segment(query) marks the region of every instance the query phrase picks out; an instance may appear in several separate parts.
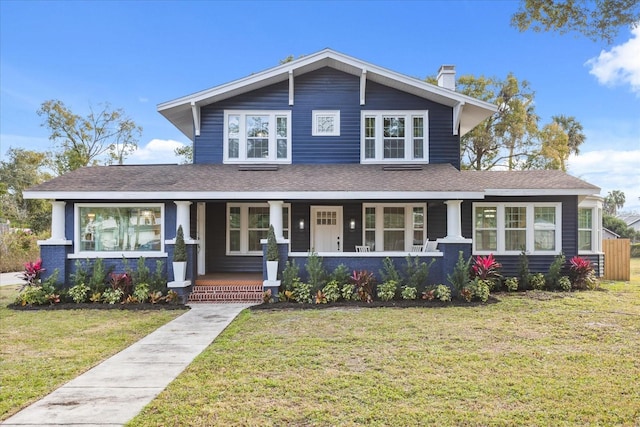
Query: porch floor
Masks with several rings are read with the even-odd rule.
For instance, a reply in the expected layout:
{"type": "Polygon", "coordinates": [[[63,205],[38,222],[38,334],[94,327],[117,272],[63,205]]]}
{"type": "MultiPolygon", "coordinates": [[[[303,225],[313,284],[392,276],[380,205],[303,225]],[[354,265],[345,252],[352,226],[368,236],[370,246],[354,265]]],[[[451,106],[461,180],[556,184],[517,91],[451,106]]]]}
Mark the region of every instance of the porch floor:
{"type": "Polygon", "coordinates": [[[198,276],[195,281],[195,286],[218,285],[262,285],[263,281],[263,277],[262,273],[209,273],[207,274],[198,276]]]}

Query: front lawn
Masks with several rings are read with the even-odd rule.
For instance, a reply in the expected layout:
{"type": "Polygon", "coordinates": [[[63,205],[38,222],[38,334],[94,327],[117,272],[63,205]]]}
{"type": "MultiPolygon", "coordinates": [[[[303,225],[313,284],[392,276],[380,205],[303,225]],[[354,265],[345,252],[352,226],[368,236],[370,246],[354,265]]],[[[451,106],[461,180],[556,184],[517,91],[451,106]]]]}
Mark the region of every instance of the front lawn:
{"type": "Polygon", "coordinates": [[[321,310],[246,311],[133,421],[130,426],[183,425],[347,425],[640,425],[640,281],[636,276],[630,284],[617,283],[603,284],[601,291],[565,293],[535,292],[496,295],[500,302],[479,306],[436,308],[341,308],[321,310]]]}
{"type": "Polygon", "coordinates": [[[15,286],[0,287],[0,420],[4,420],[22,408],[35,401],[112,355],[118,352],[184,312],[180,310],[126,311],[118,310],[59,310],[17,311],[6,308],[8,304],[14,301],[17,291],[15,286]]]}

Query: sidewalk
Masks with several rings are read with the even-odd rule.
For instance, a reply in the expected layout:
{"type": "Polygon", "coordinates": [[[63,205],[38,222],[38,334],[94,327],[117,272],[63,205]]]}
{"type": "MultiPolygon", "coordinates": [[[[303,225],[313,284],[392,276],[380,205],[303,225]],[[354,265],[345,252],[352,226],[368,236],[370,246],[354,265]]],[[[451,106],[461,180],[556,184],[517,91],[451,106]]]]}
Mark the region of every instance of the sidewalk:
{"type": "Polygon", "coordinates": [[[15,272],[13,273],[0,273],[0,286],[16,285],[20,285],[26,282],[20,278],[20,277],[22,273],[20,272],[15,272]]]}
{"type": "Polygon", "coordinates": [[[241,311],[253,304],[194,304],[189,311],[117,354],[4,421],[1,426],[44,426],[51,425],[116,426],[123,425],[134,417],[191,363],[228,325],[241,311]]]}

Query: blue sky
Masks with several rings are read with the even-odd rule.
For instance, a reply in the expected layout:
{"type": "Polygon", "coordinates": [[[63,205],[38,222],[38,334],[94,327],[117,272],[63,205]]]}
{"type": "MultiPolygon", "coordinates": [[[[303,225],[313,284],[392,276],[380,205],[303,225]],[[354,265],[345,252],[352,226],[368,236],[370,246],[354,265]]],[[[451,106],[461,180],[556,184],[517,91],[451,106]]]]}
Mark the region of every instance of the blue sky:
{"type": "Polygon", "coordinates": [[[156,104],[234,80],[276,65],[281,58],[313,53],[326,47],[416,78],[435,75],[440,64],[454,64],[458,75],[468,74],[505,78],[510,71],[520,80],[527,80],[535,92],[536,110],[545,125],[557,114],[573,116],[582,124],[587,138],[580,155],[570,160],[569,172],[601,187],[603,196],[613,189],[626,192],[625,210],[640,210],[640,30],[623,29],[611,46],[573,34],[519,32],[509,25],[511,15],[518,9],[518,1],[377,1],[271,2],[139,1],[47,2],[0,0],[0,149],[3,159],[9,146],[40,150],[50,149],[48,134],[36,112],[43,101],[58,98],[78,114],[87,114],[89,106],[108,102],[114,107],[123,108],[133,120],[144,128],[138,151],[126,163],[176,163],[172,149],[189,141],[156,111],[156,104]]]}

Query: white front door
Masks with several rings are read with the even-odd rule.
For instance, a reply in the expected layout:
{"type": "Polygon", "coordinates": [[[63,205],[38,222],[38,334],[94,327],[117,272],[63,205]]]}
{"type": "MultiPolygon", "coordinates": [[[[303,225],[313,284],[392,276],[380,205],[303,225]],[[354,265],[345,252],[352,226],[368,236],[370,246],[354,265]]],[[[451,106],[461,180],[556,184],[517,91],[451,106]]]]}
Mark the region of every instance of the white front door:
{"type": "Polygon", "coordinates": [[[311,215],[311,245],[313,251],[320,252],[341,252],[343,248],[342,223],[342,206],[312,206],[310,211],[311,215]]]}

